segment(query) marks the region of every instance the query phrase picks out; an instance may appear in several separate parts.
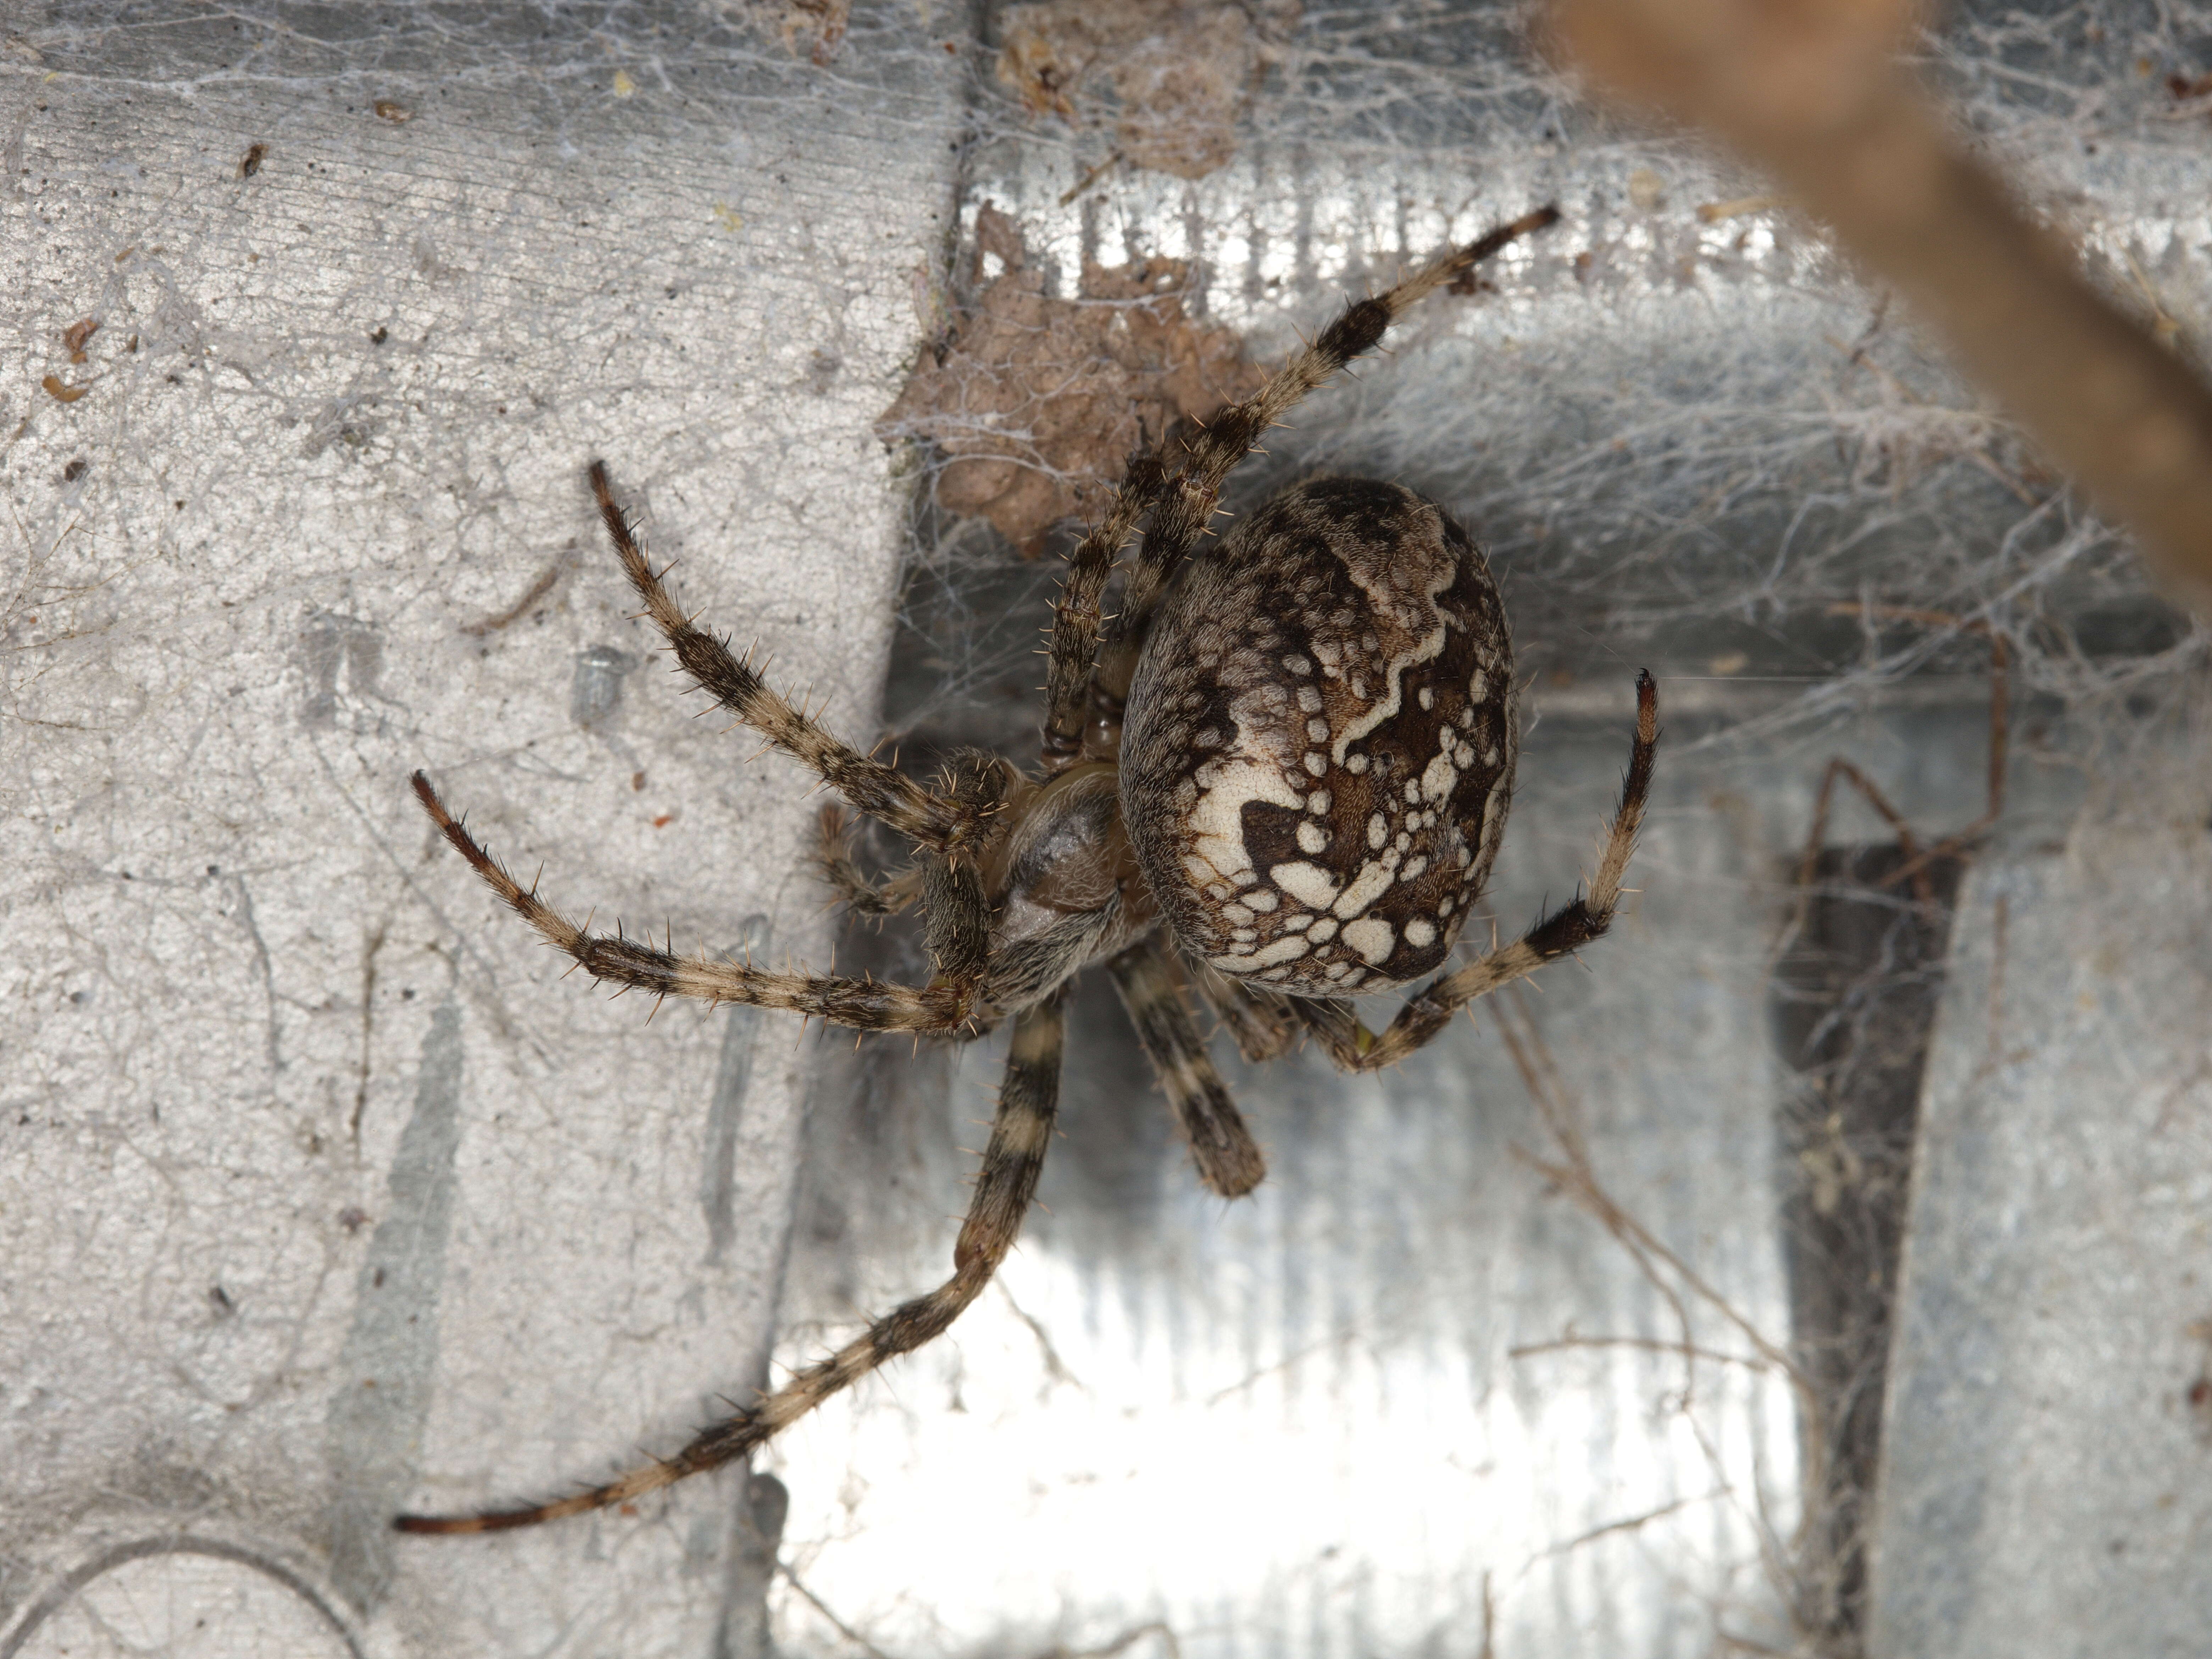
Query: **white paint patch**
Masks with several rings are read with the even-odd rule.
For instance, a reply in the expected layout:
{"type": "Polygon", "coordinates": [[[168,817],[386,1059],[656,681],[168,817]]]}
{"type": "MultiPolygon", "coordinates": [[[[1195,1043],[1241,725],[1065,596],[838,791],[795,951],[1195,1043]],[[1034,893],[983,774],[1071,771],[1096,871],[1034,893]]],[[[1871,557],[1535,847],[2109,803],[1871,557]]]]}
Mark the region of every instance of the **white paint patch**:
{"type": "Polygon", "coordinates": [[[1349,919],[1364,912],[1391,884],[1392,872],[1379,861],[1370,861],[1364,865],[1349,886],[1345,888],[1330,908],[1339,918],[1349,919]]]}
{"type": "Polygon", "coordinates": [[[1271,889],[1261,889],[1246,893],[1243,896],[1243,902],[1250,910],[1262,914],[1272,913],[1279,908],[1279,896],[1271,889]]]}
{"type": "Polygon", "coordinates": [[[1273,866],[1268,873],[1274,884],[1296,900],[1316,910],[1328,909],[1339,895],[1340,888],[1326,872],[1313,865],[1303,862],[1290,862],[1273,866]]]}
{"type": "Polygon", "coordinates": [[[1312,925],[1307,936],[1316,943],[1322,943],[1334,937],[1337,933],[1339,925],[1334,919],[1323,918],[1312,925]]]}
{"type": "Polygon", "coordinates": [[[1429,763],[1420,780],[1422,793],[1426,799],[1439,801],[1446,799],[1456,781],[1457,773],[1450,759],[1445,754],[1440,753],[1429,763]]]}
{"type": "Polygon", "coordinates": [[[1248,927],[1255,919],[1255,912],[1243,903],[1231,903],[1224,906],[1221,913],[1224,919],[1234,927],[1248,927]]]}
{"type": "Polygon", "coordinates": [[[1433,926],[1424,919],[1415,919],[1406,925],[1405,936],[1408,944],[1417,949],[1425,949],[1432,943],[1436,936],[1436,931],[1433,926]]]}
{"type": "Polygon", "coordinates": [[[1418,693],[1419,706],[1425,711],[1433,709],[1435,699],[1432,688],[1424,685],[1418,693]]]}
{"type": "Polygon", "coordinates": [[[1316,716],[1307,720],[1306,733],[1309,740],[1317,743],[1326,741],[1329,733],[1328,721],[1321,717],[1316,716]]]}
{"type": "Polygon", "coordinates": [[[1309,796],[1306,802],[1306,811],[1316,815],[1325,815],[1329,810],[1333,797],[1328,790],[1324,789],[1315,792],[1309,796]]]}
{"type": "MultiPolygon", "coordinates": [[[[1326,757],[1319,751],[1310,751],[1304,756],[1303,763],[1307,772],[1316,778],[1324,775],[1328,769],[1328,761],[1326,757]]],[[[1297,805],[1297,798],[1292,796],[1290,805],[1297,805]]]]}
{"type": "Polygon", "coordinates": [[[1377,918],[1370,916],[1349,923],[1342,929],[1345,940],[1370,964],[1379,965],[1395,949],[1395,937],[1390,924],[1377,918]]]}
{"type": "Polygon", "coordinates": [[[1297,699],[1299,709],[1308,714],[1318,714],[1323,707],[1322,698],[1317,688],[1310,685],[1303,685],[1298,688],[1297,699]]]}
{"type": "Polygon", "coordinates": [[[1371,815],[1366,828],[1366,837],[1370,848],[1380,849],[1384,843],[1389,833],[1388,823],[1383,814],[1378,811],[1371,815]]]}
{"type": "Polygon", "coordinates": [[[1301,850],[1309,854],[1318,854],[1325,849],[1328,842],[1328,832],[1319,824],[1310,820],[1299,823],[1296,834],[1297,843],[1301,850]]]}

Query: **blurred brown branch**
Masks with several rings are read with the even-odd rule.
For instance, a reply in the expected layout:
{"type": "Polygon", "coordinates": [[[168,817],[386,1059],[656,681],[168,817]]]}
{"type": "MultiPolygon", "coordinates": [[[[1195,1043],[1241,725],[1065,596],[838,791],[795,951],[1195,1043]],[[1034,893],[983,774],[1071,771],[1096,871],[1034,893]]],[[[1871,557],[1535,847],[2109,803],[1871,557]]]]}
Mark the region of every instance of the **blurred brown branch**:
{"type": "Polygon", "coordinates": [[[2071,246],[2028,220],[1996,176],[1966,155],[1935,101],[1896,56],[1923,17],[1910,0],[1549,0],[1553,49],[1609,100],[1705,131],[1769,172],[1800,208],[1828,226],[1872,278],[1891,284],[1936,328],[1968,374],[1990,391],[2099,504],[2130,526],[2158,578],[2202,617],[2212,617],[2212,391],[2088,283],[2071,246]]]}

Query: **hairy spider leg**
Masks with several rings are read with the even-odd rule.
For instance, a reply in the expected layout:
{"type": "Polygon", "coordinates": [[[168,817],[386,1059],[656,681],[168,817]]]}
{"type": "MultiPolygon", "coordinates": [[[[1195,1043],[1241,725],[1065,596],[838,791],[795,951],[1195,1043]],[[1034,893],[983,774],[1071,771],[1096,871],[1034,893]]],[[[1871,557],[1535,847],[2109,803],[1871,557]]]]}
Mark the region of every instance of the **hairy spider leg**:
{"type": "Polygon", "coordinates": [[[1148,939],[1114,957],[1108,965],[1143,1048],[1183,1128],[1201,1180],[1224,1197],[1240,1197],[1257,1186],[1265,1175],[1265,1160],[1212,1063],[1192,1017],[1173,965],[1154,941],[1148,939]]]}
{"type": "Polygon", "coordinates": [[[921,894],[919,870],[909,868],[880,884],[869,882],[853,854],[851,825],[843,808],[835,803],[823,806],[819,817],[819,843],[813,860],[818,872],[852,914],[878,918],[901,913],[916,902],[921,894]]]}
{"type": "Polygon", "coordinates": [[[1287,1051],[1301,1033],[1288,998],[1279,993],[1230,978],[1200,958],[1185,958],[1182,965],[1235,1042],[1243,1059],[1255,1065],[1274,1060],[1287,1051]]]}
{"type": "Polygon", "coordinates": [[[1068,556],[1068,568],[1055,606],[1048,645],[1047,711],[1042,731],[1042,762],[1048,775],[1064,770],[1080,757],[1087,696],[1101,626],[1100,598],[1122,549],[1165,483],[1166,474],[1156,453],[1141,452],[1131,458],[1109,509],[1068,556]]]}
{"type": "Polygon", "coordinates": [[[1037,1183],[1054,1122],[1063,1040],[1063,998],[1058,994],[1017,1015],[997,1111],[964,1224],[954,1249],[954,1275],[939,1288],[899,1306],[836,1353],[799,1372],[753,1407],[709,1425],[672,1457],[627,1472],[611,1482],[546,1504],[462,1516],[399,1516],[393,1523],[401,1532],[444,1534],[486,1532],[526,1527],[629,1501],[681,1480],[727,1465],[893,1358],[915,1350],[943,1333],[985,1288],[1018,1236],[1037,1183]]]}
{"type": "Polygon", "coordinates": [[[686,673],[726,709],[837,788],[857,810],[882,821],[917,843],[955,857],[978,848],[988,839],[999,803],[981,806],[938,794],[836,738],[767,686],[762,676],[732,653],[723,641],[691,625],[646,560],[629,519],[613,496],[605,464],[594,459],[587,472],[605,526],[626,574],[686,673]]]}
{"type": "Polygon", "coordinates": [[[1054,619],[1042,758],[1048,773],[1063,769],[1078,758],[1087,720],[1117,726],[1139,648],[1176,567],[1211,521],[1221,483],[1266,431],[1299,401],[1380,341],[1388,326],[1419,299],[1522,236],[1557,222],[1559,210],[1547,205],[1442,258],[1382,295],[1354,303],[1249,399],[1223,410],[1186,445],[1186,461],[1170,478],[1157,456],[1142,456],[1133,463],[1104,518],[1075,550],[1054,619]],[[1132,571],[1122,611],[1102,630],[1097,601],[1119,553],[1138,520],[1156,499],[1159,501],[1132,571]]]}
{"type": "Polygon", "coordinates": [[[1376,1035],[1359,1022],[1348,1002],[1337,1000],[1293,1000],[1292,1006],[1340,1069],[1369,1073],[1395,1065],[1436,1037],[1463,1005],[1524,977],[1547,963],[1604,935],[1612,923],[1648,801],[1658,738],[1656,685],[1648,671],[1638,675],[1636,735],[1619,805],[1601,846],[1598,870],[1587,892],[1549,915],[1514,944],[1492,951],[1456,971],[1440,976],[1407,1001],[1383,1032],[1376,1035]]]}
{"type": "Polygon", "coordinates": [[[701,955],[684,958],[626,938],[585,932],[520,884],[452,816],[423,773],[416,772],[412,780],[416,793],[433,821],[498,896],[548,941],[598,979],[659,994],[694,998],[714,1005],[731,1003],[794,1010],[854,1029],[952,1034],[967,1023],[976,990],[974,975],[943,975],[922,988],[876,981],[766,970],[701,955]]]}

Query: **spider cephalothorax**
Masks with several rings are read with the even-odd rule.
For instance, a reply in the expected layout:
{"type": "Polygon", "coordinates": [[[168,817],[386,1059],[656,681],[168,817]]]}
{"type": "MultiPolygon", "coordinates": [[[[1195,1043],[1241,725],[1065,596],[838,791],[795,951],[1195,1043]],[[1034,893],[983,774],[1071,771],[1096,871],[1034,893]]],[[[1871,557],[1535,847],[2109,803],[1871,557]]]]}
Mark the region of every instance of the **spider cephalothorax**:
{"type": "Polygon", "coordinates": [[[1257,1185],[1265,1164],[1212,1062],[1189,1006],[1194,993],[1212,1007],[1249,1060],[1269,1060],[1307,1034],[1341,1067],[1364,1072],[1395,1063],[1432,1038],[1466,1003],[1602,934],[1610,924],[1648,793],[1657,737],[1653,682],[1639,677],[1637,732],[1621,800],[1589,890],[1521,939],[1430,981],[1377,1034],[1343,997],[1403,985],[1443,968],[1495,860],[1518,750],[1512,655],[1498,591],[1470,538],[1438,506],[1400,486],[1352,478],[1316,478],[1276,496],[1222,543],[1200,542],[1229,471],[1291,404],[1364,351],[1416,300],[1557,214],[1545,209],[1446,257],[1384,295],[1357,303],[1250,399],[1225,410],[1172,458],[1139,457],[1102,522],[1075,548],[1052,631],[1041,760],[1033,772],[986,752],[957,754],[931,788],[828,735],[683,614],[646,561],[601,465],[590,469],[599,507],[627,574],[690,678],[919,850],[911,866],[877,887],[845,851],[842,812],[825,811],[823,869],[855,909],[878,915],[920,904],[933,972],[921,987],[764,969],[584,931],[514,881],[452,816],[421,773],[414,786],[431,818],[504,902],[597,978],[663,994],[792,1009],[851,1027],[970,1038],[1012,1018],[1006,1082],[950,1278],[748,1408],[706,1429],[674,1457],[553,1503],[459,1517],[400,1517],[403,1530],[455,1533],[526,1525],[623,1501],[739,1457],[830,1395],[942,1332],[981,1291],[1012,1243],[1040,1171],[1056,1104],[1064,996],[1072,976],[1095,962],[1109,967],[1208,1187],[1233,1197],[1257,1185]],[[1099,603],[1122,545],[1149,520],[1117,613],[1106,620],[1099,603]]]}

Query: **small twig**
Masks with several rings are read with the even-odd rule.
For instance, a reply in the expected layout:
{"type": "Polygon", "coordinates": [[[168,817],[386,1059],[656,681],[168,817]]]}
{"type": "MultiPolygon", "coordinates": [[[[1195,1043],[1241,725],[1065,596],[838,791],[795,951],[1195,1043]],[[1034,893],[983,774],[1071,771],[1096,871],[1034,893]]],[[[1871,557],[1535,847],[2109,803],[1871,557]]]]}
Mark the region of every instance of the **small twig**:
{"type": "Polygon", "coordinates": [[[872,1659],[890,1659],[889,1656],[848,1626],[799,1579],[787,1565],[778,1563],[777,1570],[795,1591],[842,1636],[860,1649],[872,1659]]]}
{"type": "Polygon", "coordinates": [[[568,567],[569,560],[564,556],[556,560],[544,569],[515,604],[501,612],[462,626],[459,631],[467,635],[481,637],[506,628],[526,615],[553,589],[568,567]]]}
{"type": "Polygon", "coordinates": [[[1711,133],[1770,173],[1798,209],[1829,228],[1864,272],[1898,290],[1946,342],[1964,372],[1997,398],[2058,465],[2135,532],[2148,565],[2203,615],[2212,615],[2212,390],[2086,276],[2077,250],[2051,228],[2030,221],[2002,181],[1960,144],[1943,109],[1899,56],[1924,22],[1923,9],[1905,0],[1551,0],[1549,40],[1605,95],[1711,133]]]}
{"type": "Polygon", "coordinates": [[[1609,1337],[1568,1337],[1508,1348],[1507,1358],[1517,1359],[1557,1352],[1623,1347],[1668,1353],[1689,1352],[1699,1358],[1761,1371],[1771,1370],[1771,1362],[1762,1356],[1737,1354],[1713,1349],[1649,1338],[1613,1336],[1609,1337]]]}

